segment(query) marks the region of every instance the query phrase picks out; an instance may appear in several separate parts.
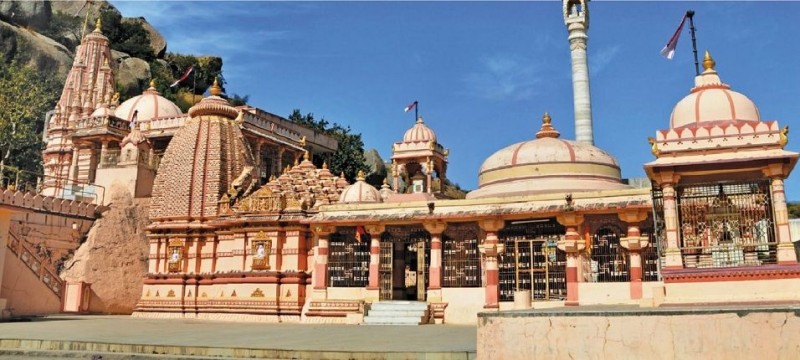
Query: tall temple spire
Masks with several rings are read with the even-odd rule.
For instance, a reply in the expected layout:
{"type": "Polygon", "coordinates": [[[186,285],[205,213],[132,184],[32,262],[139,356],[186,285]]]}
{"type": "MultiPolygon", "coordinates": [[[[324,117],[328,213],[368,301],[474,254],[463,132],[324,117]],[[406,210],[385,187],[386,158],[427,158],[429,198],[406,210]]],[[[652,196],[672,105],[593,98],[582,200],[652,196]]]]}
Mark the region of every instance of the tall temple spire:
{"type": "Polygon", "coordinates": [[[576,129],[576,142],[593,144],[592,116],[587,55],[586,47],[588,39],[589,17],[588,0],[563,0],[563,16],[569,33],[568,38],[570,45],[572,68],[575,125],[576,129]]]}

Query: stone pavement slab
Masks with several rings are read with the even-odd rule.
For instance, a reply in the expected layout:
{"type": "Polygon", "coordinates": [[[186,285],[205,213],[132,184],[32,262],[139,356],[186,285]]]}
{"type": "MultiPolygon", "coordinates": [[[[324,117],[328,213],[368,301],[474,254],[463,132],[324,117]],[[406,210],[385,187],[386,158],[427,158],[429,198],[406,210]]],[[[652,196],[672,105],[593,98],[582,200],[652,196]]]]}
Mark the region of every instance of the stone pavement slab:
{"type": "Polygon", "coordinates": [[[428,325],[424,326],[382,326],[240,323],[183,319],[143,319],[124,316],[52,316],[27,322],[0,323],[0,351],[15,349],[49,351],[78,351],[189,356],[331,359],[469,359],[475,357],[477,326],[428,325]]]}

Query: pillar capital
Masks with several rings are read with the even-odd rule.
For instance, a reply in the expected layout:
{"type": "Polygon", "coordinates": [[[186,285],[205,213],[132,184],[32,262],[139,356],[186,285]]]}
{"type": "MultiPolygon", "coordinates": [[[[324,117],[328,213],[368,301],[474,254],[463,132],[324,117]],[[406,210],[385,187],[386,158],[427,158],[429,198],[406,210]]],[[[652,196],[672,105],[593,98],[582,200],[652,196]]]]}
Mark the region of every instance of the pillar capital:
{"type": "Polygon", "coordinates": [[[629,224],[637,224],[647,219],[649,213],[649,209],[634,208],[636,209],[626,209],[620,210],[617,214],[620,220],[629,224]]]}
{"type": "Polygon", "coordinates": [[[557,215],[556,219],[560,224],[566,227],[574,227],[579,225],[584,222],[584,215],[574,212],[567,212],[557,215]]]}
{"type": "Polygon", "coordinates": [[[505,224],[503,220],[499,218],[494,218],[492,219],[488,219],[478,220],[478,224],[481,229],[487,232],[496,232],[502,229],[505,224]]]}
{"type": "Polygon", "coordinates": [[[558,241],[557,244],[558,249],[563,251],[567,253],[576,253],[580,252],[584,250],[586,246],[586,241],[582,239],[567,239],[565,238],[558,241]]]}
{"type": "Polygon", "coordinates": [[[364,225],[364,228],[368,234],[372,235],[375,234],[380,234],[384,232],[385,230],[385,225],[383,224],[367,224],[369,225],[364,225]]]}
{"type": "Polygon", "coordinates": [[[431,234],[436,234],[438,235],[443,233],[446,229],[448,224],[445,222],[440,220],[437,220],[433,221],[428,221],[423,223],[424,228],[431,234]]]}
{"type": "Polygon", "coordinates": [[[487,243],[481,244],[478,246],[480,253],[488,257],[495,257],[504,252],[505,248],[505,244],[501,243],[491,243],[485,242],[487,243]]]}
{"type": "Polygon", "coordinates": [[[654,171],[651,179],[658,185],[663,187],[670,186],[670,187],[679,182],[681,177],[680,175],[671,170],[665,170],[663,171],[654,171]]]}
{"type": "Polygon", "coordinates": [[[629,236],[627,237],[623,237],[619,239],[620,245],[624,248],[630,251],[640,251],[645,248],[649,245],[649,238],[645,236],[629,236]]]}
{"type": "Polygon", "coordinates": [[[336,227],[330,224],[316,224],[311,227],[312,232],[316,235],[319,236],[325,236],[329,235],[334,232],[335,232],[336,228],[336,227]]]}

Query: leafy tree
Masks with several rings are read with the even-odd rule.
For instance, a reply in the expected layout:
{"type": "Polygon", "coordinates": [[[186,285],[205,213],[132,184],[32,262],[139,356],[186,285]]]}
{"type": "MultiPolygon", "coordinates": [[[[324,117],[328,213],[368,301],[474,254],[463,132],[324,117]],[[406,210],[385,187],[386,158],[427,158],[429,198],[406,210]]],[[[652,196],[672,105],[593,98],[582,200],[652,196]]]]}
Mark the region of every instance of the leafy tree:
{"type": "Polygon", "coordinates": [[[0,98],[0,155],[0,165],[9,165],[35,173],[41,173],[41,152],[42,146],[41,135],[43,131],[45,113],[54,108],[64,80],[37,71],[31,67],[22,65],[16,59],[9,64],[0,68],[0,98]]]}
{"type": "Polygon", "coordinates": [[[150,39],[149,34],[142,24],[137,21],[122,21],[122,16],[117,12],[107,9],[100,12],[101,26],[101,30],[105,36],[109,38],[111,48],[128,54],[133,57],[141,58],[149,62],[155,59],[155,55],[150,45],[150,39]]]}
{"type": "Polygon", "coordinates": [[[788,203],[788,208],[789,218],[800,218],[800,202],[796,202],[792,203],[788,203]]]}
{"type": "Polygon", "coordinates": [[[326,154],[321,157],[316,157],[312,160],[317,167],[321,166],[323,162],[327,162],[331,171],[336,175],[343,172],[349,181],[353,181],[356,177],[359,170],[367,172],[368,168],[365,162],[363,141],[360,134],[351,133],[351,129],[349,126],[345,127],[337,123],[330,124],[327,120],[323,119],[316,120],[311,112],[303,116],[299,109],[295,109],[287,119],[301,125],[308,127],[316,132],[326,134],[335,138],[338,142],[338,147],[336,152],[331,154],[326,154]]]}

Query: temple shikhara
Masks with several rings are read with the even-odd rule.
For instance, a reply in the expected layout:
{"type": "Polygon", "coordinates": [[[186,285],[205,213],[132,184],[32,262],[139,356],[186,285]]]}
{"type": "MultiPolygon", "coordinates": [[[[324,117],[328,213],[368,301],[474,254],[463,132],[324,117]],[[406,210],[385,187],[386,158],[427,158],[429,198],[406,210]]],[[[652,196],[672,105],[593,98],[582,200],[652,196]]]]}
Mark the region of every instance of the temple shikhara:
{"type": "MultiPolygon", "coordinates": [[[[309,323],[424,323],[475,324],[477,313],[518,308],[621,304],[655,307],[667,305],[722,303],[800,303],[800,267],[791,238],[784,185],[798,159],[798,153],[785,150],[789,131],[775,120],[762,119],[755,103],[723,81],[725,64],[737,59],[715,59],[705,51],[701,70],[687,96],[676,103],[671,114],[651,114],[664,124],[649,140],[654,160],[644,165],[648,181],[626,181],[614,155],[593,145],[593,127],[604,126],[601,118],[593,121],[587,51],[590,12],[585,1],[563,0],[563,14],[571,56],[575,119],[552,118],[545,109],[530,119],[529,140],[510,144],[488,155],[477,173],[479,187],[461,199],[449,199],[442,190],[449,164],[447,144],[439,143],[433,120],[420,118],[393,144],[389,176],[379,189],[367,183],[362,173],[351,183],[326,165],[313,165],[316,156],[337,151],[337,140],[255,107],[230,105],[216,81],[208,95],[184,113],[152,86],[140,95],[120,103],[114,93],[114,76],[108,40],[98,28],[84,37],[60,99],[46,129],[45,170],[48,176],[39,193],[17,195],[8,189],[0,198],[0,230],[24,226],[24,221],[3,209],[56,197],[85,210],[75,230],[84,235],[103,209],[116,206],[103,192],[117,184],[138,199],[149,199],[146,237],[149,250],[141,293],[130,312],[137,317],[309,323]],[[576,140],[564,139],[558,130],[575,125],[576,140]]],[[[89,282],[66,281],[54,292],[47,288],[62,311],[83,311],[98,298],[89,282]]],[[[35,271],[27,259],[42,261],[14,235],[3,249],[7,271],[35,271]]],[[[13,307],[19,296],[0,294],[13,307]]]]}

